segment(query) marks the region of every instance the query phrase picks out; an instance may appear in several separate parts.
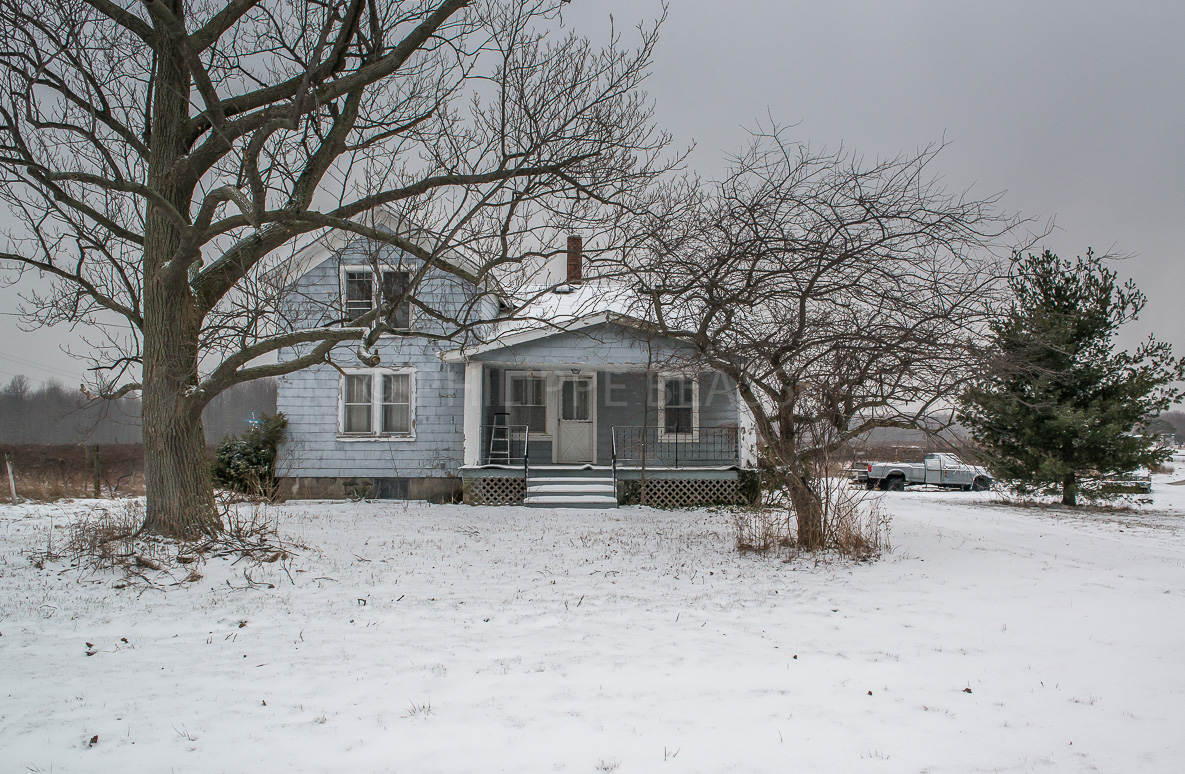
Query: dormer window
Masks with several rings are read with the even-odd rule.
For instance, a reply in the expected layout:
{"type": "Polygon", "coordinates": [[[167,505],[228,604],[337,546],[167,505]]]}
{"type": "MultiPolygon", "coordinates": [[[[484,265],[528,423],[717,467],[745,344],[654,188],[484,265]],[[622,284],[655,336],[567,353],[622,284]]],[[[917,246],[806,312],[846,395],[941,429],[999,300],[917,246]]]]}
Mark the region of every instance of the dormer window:
{"type": "MultiPolygon", "coordinates": [[[[372,311],[380,302],[389,304],[404,295],[410,283],[410,273],[406,271],[386,270],[381,271],[382,285],[377,282],[375,272],[369,267],[351,267],[343,269],[343,315],[346,320],[352,322],[359,317],[372,311]]],[[[391,310],[387,318],[388,325],[395,330],[408,330],[411,326],[411,302],[405,299],[391,310]]]]}

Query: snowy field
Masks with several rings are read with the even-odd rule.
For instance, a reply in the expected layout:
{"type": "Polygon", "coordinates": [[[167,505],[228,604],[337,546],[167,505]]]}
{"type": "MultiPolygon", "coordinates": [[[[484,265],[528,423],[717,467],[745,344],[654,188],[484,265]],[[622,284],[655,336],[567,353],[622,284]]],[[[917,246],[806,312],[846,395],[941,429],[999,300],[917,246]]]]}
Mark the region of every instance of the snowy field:
{"type": "Polygon", "coordinates": [[[792,772],[1181,772],[1185,752],[1185,487],[1167,483],[1185,477],[1179,460],[1177,475],[1156,478],[1153,505],[1135,513],[1073,514],[993,505],[991,494],[912,492],[883,495],[893,520],[893,552],[877,564],[818,564],[734,553],[729,516],[706,511],[664,512],[635,507],[591,512],[382,503],[300,503],[277,508],[282,533],[307,545],[285,570],[279,562],[250,570],[255,587],[246,587],[243,565],[215,559],[199,567],[203,579],[164,591],[116,587],[115,575],[83,575],[58,563],[37,571],[28,557],[88,502],[0,507],[0,772],[792,772]]]}

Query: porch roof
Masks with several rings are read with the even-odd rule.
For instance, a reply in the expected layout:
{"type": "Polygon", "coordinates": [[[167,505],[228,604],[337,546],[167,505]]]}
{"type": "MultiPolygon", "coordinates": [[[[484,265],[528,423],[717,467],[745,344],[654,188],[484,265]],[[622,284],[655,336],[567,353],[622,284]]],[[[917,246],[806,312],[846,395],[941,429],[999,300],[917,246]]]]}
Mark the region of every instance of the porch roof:
{"type": "Polygon", "coordinates": [[[550,321],[536,320],[530,325],[524,325],[521,319],[498,330],[491,339],[445,352],[441,356],[446,363],[463,363],[480,354],[501,350],[569,333],[579,333],[598,326],[615,325],[640,331],[648,331],[652,328],[647,322],[632,315],[611,311],[599,311],[566,318],[560,318],[550,321]]]}

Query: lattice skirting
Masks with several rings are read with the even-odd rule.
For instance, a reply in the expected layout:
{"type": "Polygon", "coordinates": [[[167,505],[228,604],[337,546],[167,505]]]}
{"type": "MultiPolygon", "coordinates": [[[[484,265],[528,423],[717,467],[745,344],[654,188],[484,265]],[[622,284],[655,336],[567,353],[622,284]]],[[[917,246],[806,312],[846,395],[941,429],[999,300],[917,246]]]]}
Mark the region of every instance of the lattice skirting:
{"type": "Polygon", "coordinates": [[[465,502],[474,505],[506,505],[521,504],[525,498],[526,490],[526,481],[522,478],[496,477],[482,477],[465,480],[465,502]]]}
{"type": "Polygon", "coordinates": [[[678,508],[711,505],[730,505],[743,503],[743,499],[737,479],[658,479],[654,480],[626,482],[625,491],[619,495],[619,500],[627,502],[636,502],[653,507],[662,508],[678,508]]]}

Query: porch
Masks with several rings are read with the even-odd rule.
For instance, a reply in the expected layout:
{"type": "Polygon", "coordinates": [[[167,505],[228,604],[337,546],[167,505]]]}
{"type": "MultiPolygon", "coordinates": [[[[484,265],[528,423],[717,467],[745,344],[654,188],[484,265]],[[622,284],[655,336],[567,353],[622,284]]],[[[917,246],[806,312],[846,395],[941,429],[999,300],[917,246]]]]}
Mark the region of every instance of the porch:
{"type": "Polygon", "coordinates": [[[586,363],[532,364],[469,361],[466,365],[464,464],[460,469],[467,502],[481,504],[598,505],[640,502],[668,507],[740,501],[740,469],[752,466],[751,439],[747,439],[734,383],[715,371],[681,373],[649,371],[624,365],[590,367],[586,363]]]}
{"type": "Polygon", "coordinates": [[[471,361],[465,363],[463,461],[464,467],[528,464],[624,465],[640,467],[710,467],[746,465],[747,440],[735,384],[722,373],[706,370],[676,372],[641,369],[628,365],[590,367],[587,363],[532,364],[471,361]]]}

